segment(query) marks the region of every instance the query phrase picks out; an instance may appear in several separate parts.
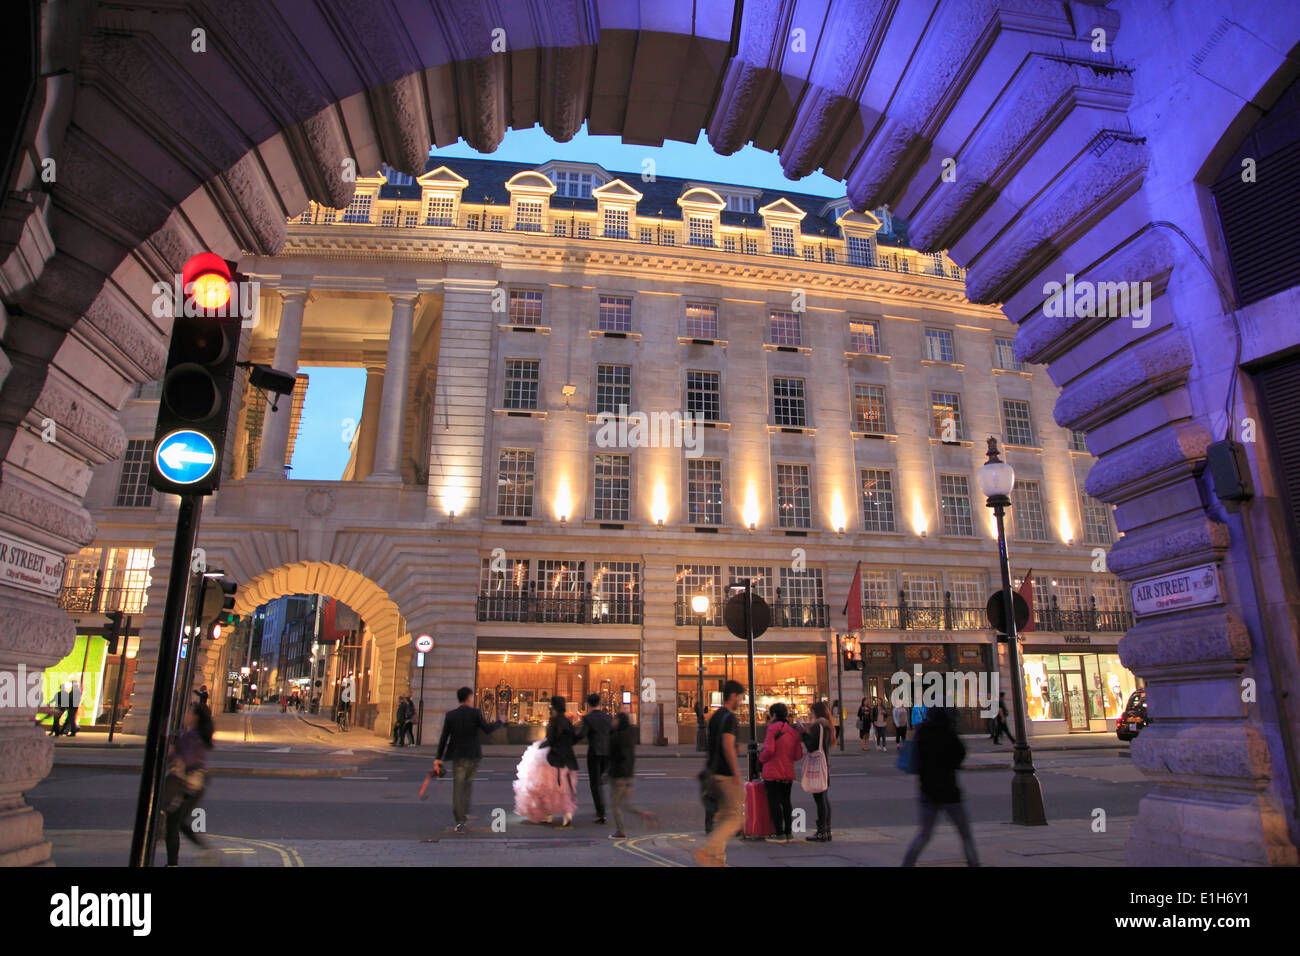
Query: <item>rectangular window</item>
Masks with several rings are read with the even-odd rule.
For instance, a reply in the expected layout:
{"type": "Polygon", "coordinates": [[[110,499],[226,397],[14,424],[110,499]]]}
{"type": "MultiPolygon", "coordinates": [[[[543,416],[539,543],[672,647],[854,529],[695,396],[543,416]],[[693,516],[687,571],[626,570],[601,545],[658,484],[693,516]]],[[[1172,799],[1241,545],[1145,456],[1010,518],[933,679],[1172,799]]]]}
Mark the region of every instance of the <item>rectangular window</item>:
{"type": "Polygon", "coordinates": [[[576,237],[580,239],[590,239],[591,227],[589,222],[578,222],[576,229],[576,237]]]}
{"type": "Polygon", "coordinates": [[[152,440],[130,440],[124,453],[115,502],[115,507],[148,507],[152,505],[152,489],[148,484],[152,440]]]}
{"type": "Polygon", "coordinates": [[[807,528],[811,526],[809,466],[796,464],[777,464],[777,502],[778,526],[784,528],[807,528]]]}
{"type": "Polygon", "coordinates": [[[481,219],[480,214],[475,213],[473,214],[468,214],[465,221],[467,229],[474,230],[479,230],[480,228],[481,219]]]}
{"type": "Polygon", "coordinates": [[[480,583],[480,590],[482,594],[498,597],[522,597],[527,593],[530,563],[528,559],[514,560],[504,564],[495,563],[492,558],[484,557],[481,562],[480,583]],[[494,570],[494,564],[500,570],[494,570]]]}
{"type": "Polygon", "coordinates": [[[612,561],[595,568],[591,584],[591,592],[593,603],[591,620],[595,623],[640,623],[640,562],[612,561]]]}
{"type": "Polygon", "coordinates": [[[640,236],[640,242],[644,244],[653,244],[654,240],[654,230],[646,227],[641,227],[639,232],[640,236]]]}
{"type": "Polygon", "coordinates": [[[727,204],[727,210],[733,212],[754,213],[754,197],[730,194],[725,196],[727,204]]]}
{"type": "Polygon", "coordinates": [[[954,609],[969,612],[977,612],[980,623],[973,625],[977,627],[988,627],[983,620],[986,601],[988,596],[984,574],[977,572],[950,572],[949,577],[949,588],[954,609]]]}
{"type": "Polygon", "coordinates": [[[770,232],[771,252],[776,255],[794,256],[795,250],[794,231],[792,227],[784,226],[772,226],[770,232]]]}
{"type": "Polygon", "coordinates": [[[491,217],[489,224],[489,231],[498,232],[503,231],[504,227],[504,217],[495,215],[491,217]]]}
{"type": "Polygon", "coordinates": [[[801,334],[800,317],[797,313],[780,311],[772,311],[770,315],[769,328],[769,343],[778,346],[788,346],[797,347],[801,346],[801,334]]]}
{"type": "Polygon", "coordinates": [[[1101,579],[1092,581],[1092,596],[1099,614],[1113,614],[1124,610],[1119,582],[1115,579],[1101,579]]]}
{"type": "Polygon", "coordinates": [[[594,460],[593,517],[599,521],[629,521],[630,481],[630,455],[596,454],[594,460]]]}
{"type": "Polygon", "coordinates": [[[779,426],[796,427],[806,427],[806,417],[804,381],[799,378],[773,378],[773,407],[774,423],[779,426]]]}
{"type": "Polygon", "coordinates": [[[381,210],[381,227],[394,228],[397,226],[397,211],[394,207],[381,210]]]}
{"type": "Polygon", "coordinates": [[[1081,497],[1085,542],[1089,544],[1111,544],[1114,540],[1115,535],[1110,506],[1104,502],[1085,494],[1081,497]]]}
{"type": "Polygon", "coordinates": [[[591,198],[593,182],[592,174],[568,171],[555,171],[552,176],[557,187],[557,194],[567,198],[591,198]]]}
{"type": "Polygon", "coordinates": [[[796,627],[824,627],[828,614],[825,606],[822,573],[821,568],[809,568],[799,571],[783,566],[780,570],[780,598],[778,605],[776,619],[777,626],[796,627]]]}
{"type": "Polygon", "coordinates": [[[542,231],[543,221],[543,207],[541,202],[529,201],[517,201],[516,206],[516,222],[515,229],[523,231],[533,231],[538,232],[542,231]]]}
{"type": "Polygon", "coordinates": [[[599,299],[598,329],[602,331],[630,332],[632,328],[632,299],[628,297],[601,295],[599,299]]]}
{"type": "Polygon", "coordinates": [[[662,232],[661,237],[661,244],[671,246],[675,246],[676,242],[676,230],[665,227],[662,232]]]}
{"type": "Polygon", "coordinates": [[[752,255],[756,255],[758,252],[758,243],[757,239],[751,238],[745,238],[745,253],[752,255]]]}
{"type": "Polygon", "coordinates": [[[941,579],[938,574],[927,572],[904,572],[902,589],[910,609],[941,609],[943,605],[941,579]]]}
{"type": "Polygon", "coordinates": [[[542,322],[543,290],[511,290],[509,302],[509,318],[511,324],[525,326],[540,326],[542,322]]]}
{"type": "Polygon", "coordinates": [[[728,566],[728,586],[744,587],[742,582],[749,579],[752,593],[761,597],[770,604],[775,600],[775,580],[772,568],[768,566],[728,566]]]}
{"type": "Polygon", "coordinates": [[[540,362],[536,360],[506,359],[503,401],[503,408],[517,410],[531,410],[537,408],[539,369],[540,362]]]}
{"type": "Polygon", "coordinates": [[[320,210],[320,223],[325,224],[334,224],[337,215],[337,211],[331,208],[321,207],[320,210]]]}
{"type": "Polygon", "coordinates": [[[893,570],[872,569],[864,568],[862,572],[863,604],[870,609],[881,609],[893,607],[897,602],[896,576],[893,570]]]}
{"type": "Polygon", "coordinates": [[[558,237],[568,237],[568,221],[554,220],[553,223],[553,234],[558,237]]]}
{"type": "Polygon", "coordinates": [[[596,413],[607,413],[617,415],[626,415],[631,405],[630,390],[631,367],[624,365],[600,364],[597,366],[596,413]]]}
{"type": "Polygon", "coordinates": [[[687,489],[688,521],[694,525],[720,525],[723,520],[722,462],[716,459],[687,459],[687,489]]]}
{"type": "Polygon", "coordinates": [[[371,211],[373,195],[368,193],[356,193],[350,203],[343,212],[341,221],[345,223],[369,223],[371,219],[371,211]]]}
{"type": "Polygon", "coordinates": [[[1026,541],[1044,541],[1048,540],[1040,482],[1017,479],[1012,490],[1012,514],[1016,539],[1026,541]]]}
{"type": "Polygon", "coordinates": [[[810,245],[805,245],[802,251],[804,259],[808,261],[816,261],[816,249],[810,245]]]}
{"type": "Polygon", "coordinates": [[[419,214],[418,210],[409,210],[404,213],[403,228],[413,228],[419,225],[419,214]]]}
{"type": "Polygon", "coordinates": [[[314,215],[312,207],[310,206],[300,214],[294,221],[299,224],[312,224],[314,215]]]}
{"type": "Polygon", "coordinates": [[[687,303],[686,308],[686,335],[693,338],[717,339],[718,335],[718,314],[716,306],[710,305],[687,303]]]}
{"type": "Polygon", "coordinates": [[[926,328],[925,333],[926,358],[929,360],[950,363],[955,363],[955,355],[953,343],[953,333],[949,330],[926,328]]]}
{"type": "Polygon", "coordinates": [[[968,477],[959,475],[939,475],[941,534],[969,536],[973,534],[972,515],[968,477]]]}
{"type": "Polygon", "coordinates": [[[1069,433],[1069,450],[1087,453],[1086,434],[1082,430],[1071,429],[1069,433]]]}
{"type": "Polygon", "coordinates": [[[537,561],[535,592],[537,600],[537,620],[544,622],[572,623],[583,620],[581,602],[584,596],[585,561],[549,560],[543,559],[537,561]]]}
{"type": "Polygon", "coordinates": [[[625,209],[605,209],[603,216],[603,233],[605,237],[610,238],[625,239],[630,238],[629,231],[629,211],[625,209]]]}
{"type": "Polygon", "coordinates": [[[850,342],[850,351],[865,354],[879,354],[879,322],[860,320],[849,322],[850,342]]]}
{"type": "Polygon", "coordinates": [[[430,196],[426,208],[425,225],[449,226],[453,224],[454,202],[453,198],[449,196],[430,196]]]}
{"type": "Polygon", "coordinates": [[[853,235],[848,235],[845,240],[847,257],[849,264],[857,266],[872,266],[875,262],[871,238],[853,235]]]}
{"type": "Polygon", "coordinates": [[[958,441],[963,439],[964,433],[961,415],[960,397],[957,393],[931,392],[932,420],[932,436],[945,441],[958,441]]]}
{"type": "Polygon", "coordinates": [[[866,532],[892,532],[896,530],[894,510],[894,504],[891,473],[887,470],[871,469],[861,469],[862,491],[863,527],[866,532]]]}
{"type": "Polygon", "coordinates": [[[723,247],[725,252],[736,252],[736,238],[733,236],[723,236],[723,247]]]}
{"type": "Polygon", "coordinates": [[[708,371],[688,370],[686,374],[687,392],[687,413],[689,417],[705,421],[720,421],[720,373],[708,371]]]}
{"type": "Polygon", "coordinates": [[[688,241],[690,245],[711,247],[714,245],[712,220],[706,217],[690,216],[688,224],[688,241]]]}
{"type": "Polygon", "coordinates": [[[722,583],[720,566],[692,565],[678,565],[676,576],[676,625],[697,624],[698,617],[691,608],[691,599],[698,594],[710,597],[710,609],[705,618],[705,623],[715,625],[722,620],[722,583]]]}
{"type": "Polygon", "coordinates": [[[995,355],[998,369],[1018,371],[1024,371],[1024,364],[1014,358],[1013,339],[995,338],[995,355]]]}
{"type": "Polygon", "coordinates": [[[1004,426],[1004,439],[1006,444],[1022,446],[1032,446],[1034,442],[1029,402],[1003,399],[1002,403],[1004,426]]]}
{"type": "Polygon", "coordinates": [[[888,429],[885,387],[877,385],[854,384],[854,427],[856,431],[878,434],[887,433],[888,429]]]}
{"type": "Polygon", "coordinates": [[[503,517],[527,518],[532,516],[533,508],[535,468],[535,451],[519,449],[502,449],[499,454],[497,485],[497,515],[503,517]]]}

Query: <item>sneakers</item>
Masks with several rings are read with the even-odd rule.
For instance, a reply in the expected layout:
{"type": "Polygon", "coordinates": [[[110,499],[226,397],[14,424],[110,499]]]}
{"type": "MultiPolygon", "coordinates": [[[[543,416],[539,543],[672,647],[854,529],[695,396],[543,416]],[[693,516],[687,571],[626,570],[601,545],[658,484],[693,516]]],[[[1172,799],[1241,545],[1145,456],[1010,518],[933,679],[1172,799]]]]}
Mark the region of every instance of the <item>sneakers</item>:
{"type": "Polygon", "coordinates": [[[621,830],[609,835],[609,839],[623,839],[627,838],[627,834],[621,830]]]}
{"type": "Polygon", "coordinates": [[[606,818],[603,814],[596,817],[594,821],[597,825],[602,825],[606,823],[606,818]]]}
{"type": "Polygon", "coordinates": [[[457,823],[452,831],[458,834],[463,834],[467,832],[467,825],[464,823],[457,823]]]}

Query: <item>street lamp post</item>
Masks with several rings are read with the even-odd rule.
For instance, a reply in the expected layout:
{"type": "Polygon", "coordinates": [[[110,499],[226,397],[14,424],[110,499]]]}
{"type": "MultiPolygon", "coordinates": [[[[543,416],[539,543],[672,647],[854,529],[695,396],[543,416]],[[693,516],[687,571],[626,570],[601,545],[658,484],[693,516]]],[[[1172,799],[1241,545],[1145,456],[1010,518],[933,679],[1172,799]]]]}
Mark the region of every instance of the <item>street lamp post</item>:
{"type": "Polygon", "coordinates": [[[708,595],[702,594],[693,597],[690,605],[697,616],[698,628],[697,696],[696,701],[697,728],[696,739],[696,752],[704,752],[707,748],[707,735],[705,723],[706,711],[703,700],[703,623],[711,603],[708,595]]]}
{"type": "Polygon", "coordinates": [[[1047,824],[1041,786],[1036,774],[1026,732],[1026,717],[1016,623],[1004,524],[1005,511],[1011,505],[1010,494],[1014,486],[1015,476],[1013,468],[1001,460],[996,439],[988,437],[988,461],[977,472],[977,482],[981,491],[986,497],[986,506],[992,509],[996,520],[1008,655],[1012,679],[1013,704],[1015,712],[1016,734],[1013,762],[1012,795],[1012,824],[1034,826],[1047,824]]]}

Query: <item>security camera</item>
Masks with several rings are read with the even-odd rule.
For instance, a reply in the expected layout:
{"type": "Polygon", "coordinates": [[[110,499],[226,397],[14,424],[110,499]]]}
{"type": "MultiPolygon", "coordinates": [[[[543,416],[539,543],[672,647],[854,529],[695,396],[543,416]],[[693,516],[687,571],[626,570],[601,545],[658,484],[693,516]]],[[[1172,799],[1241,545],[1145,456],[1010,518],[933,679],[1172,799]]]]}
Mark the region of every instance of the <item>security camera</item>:
{"type": "Polygon", "coordinates": [[[279,371],[265,365],[253,364],[250,368],[249,382],[253,387],[284,395],[292,394],[296,383],[296,375],[279,371]]]}

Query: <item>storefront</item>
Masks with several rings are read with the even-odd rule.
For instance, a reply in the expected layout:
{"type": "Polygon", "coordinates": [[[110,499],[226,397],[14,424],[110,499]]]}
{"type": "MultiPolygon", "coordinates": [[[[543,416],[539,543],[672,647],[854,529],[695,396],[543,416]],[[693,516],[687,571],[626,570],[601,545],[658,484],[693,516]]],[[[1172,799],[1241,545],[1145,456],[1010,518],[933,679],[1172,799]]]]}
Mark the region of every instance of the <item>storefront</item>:
{"type": "MultiPolygon", "coordinates": [[[[101,724],[105,731],[114,707],[114,696],[117,692],[120,670],[122,708],[116,713],[119,726],[129,709],[134,682],[135,660],[139,639],[123,637],[119,646],[126,646],[126,653],[108,657],[107,642],[100,634],[83,632],[77,635],[72,651],[54,666],[44,670],[42,677],[42,705],[48,707],[55,699],[62,685],[67,681],[78,689],[76,725],[82,729],[101,724]]],[[[48,713],[39,719],[47,728],[53,719],[48,713]]]]}
{"type": "Polygon", "coordinates": [[[626,705],[635,709],[639,691],[639,654],[636,642],[588,640],[544,641],[520,639],[509,643],[509,648],[486,649],[496,643],[479,640],[475,684],[478,705],[488,721],[505,721],[504,741],[494,736],[494,742],[518,744],[542,738],[548,718],[550,697],[557,695],[565,697],[568,714],[580,716],[587,711],[586,697],[596,692],[606,712],[615,713],[626,705]]]}
{"type": "MultiPolygon", "coordinates": [[[[812,707],[818,700],[830,700],[827,653],[821,646],[795,643],[773,644],[757,646],[754,661],[754,679],[758,740],[762,740],[766,725],[768,707],[780,701],[789,708],[792,721],[812,720],[812,707]]],[[[722,703],[722,685],[732,678],[748,686],[748,659],[742,641],[728,643],[706,642],[704,649],[703,700],[705,717],[722,703]]],[[[698,645],[692,641],[679,641],[677,664],[677,720],[679,744],[694,744],[697,730],[698,645]]],[[[742,739],[748,740],[749,709],[746,700],[736,710],[742,729],[742,739]]]]}
{"type": "MultiPolygon", "coordinates": [[[[1025,703],[1031,734],[1113,732],[1115,724],[1132,692],[1138,687],[1135,677],[1123,667],[1115,646],[1081,646],[1074,642],[1063,644],[1039,644],[1028,636],[1023,646],[1022,668],[1025,703]]],[[[1089,640],[1092,636],[1082,636],[1077,641],[1089,640]]]]}

